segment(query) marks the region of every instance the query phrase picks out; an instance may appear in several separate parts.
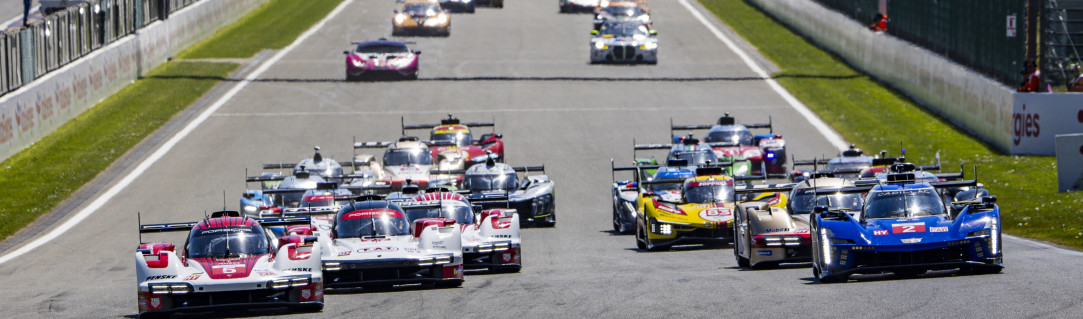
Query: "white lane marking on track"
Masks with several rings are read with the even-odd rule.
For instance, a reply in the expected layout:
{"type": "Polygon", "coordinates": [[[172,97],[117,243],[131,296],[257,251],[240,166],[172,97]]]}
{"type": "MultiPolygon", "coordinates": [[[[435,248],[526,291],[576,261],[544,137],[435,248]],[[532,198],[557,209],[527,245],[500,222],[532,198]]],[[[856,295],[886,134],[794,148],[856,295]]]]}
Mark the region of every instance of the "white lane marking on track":
{"type": "MultiPolygon", "coordinates": [[[[448,112],[457,113],[507,113],[528,112],[532,113],[543,112],[589,112],[612,111],[657,111],[666,112],[676,110],[717,110],[718,106],[703,106],[701,107],[649,107],[641,108],[619,107],[575,108],[546,108],[524,109],[477,109],[459,110],[447,109],[443,110],[381,111],[351,111],[329,112],[292,112],[270,113],[222,113],[211,115],[214,117],[248,117],[305,116],[350,115],[388,115],[411,114],[421,114],[444,113],[448,112]]],[[[750,109],[761,110],[767,108],[773,108],[779,106],[739,106],[735,107],[727,107],[727,109],[750,109]]]]}
{"type": "Polygon", "coordinates": [[[840,150],[846,150],[849,144],[844,141],[843,138],[814,113],[782,87],[761,68],[742,50],[716,27],[701,13],[686,0],[679,0],[680,3],[702,24],[706,27],[721,41],[732,51],[740,57],[743,62],[759,76],[765,79],[770,88],[780,96],[800,114],[804,116],[830,143],[840,150]]]}
{"type": "Polygon", "coordinates": [[[297,38],[294,42],[263,63],[259,67],[220,98],[142,162],[133,170],[121,180],[90,204],[78,212],[65,222],[46,234],[1,257],[0,264],[10,261],[58,237],[98,210],[122,190],[128,186],[158,160],[165,156],[172,148],[242,89],[264,72],[273,64],[310,36],[350,4],[354,0],[345,0],[322,20],[297,38]]]}
{"type": "Polygon", "coordinates": [[[1032,248],[1051,250],[1064,255],[1071,256],[1083,257],[1083,252],[1078,251],[1041,242],[1036,240],[1003,234],[1003,236],[1015,243],[1023,244],[1032,248]]]}

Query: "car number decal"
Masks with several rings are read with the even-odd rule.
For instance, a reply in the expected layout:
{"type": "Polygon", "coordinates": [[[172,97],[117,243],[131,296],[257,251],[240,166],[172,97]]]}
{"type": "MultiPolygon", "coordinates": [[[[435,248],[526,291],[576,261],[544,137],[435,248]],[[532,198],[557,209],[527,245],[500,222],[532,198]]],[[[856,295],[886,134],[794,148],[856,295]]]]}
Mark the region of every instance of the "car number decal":
{"type": "Polygon", "coordinates": [[[912,233],[925,232],[926,230],[925,224],[920,222],[914,222],[916,223],[892,224],[892,233],[898,234],[899,233],[912,233]]]}

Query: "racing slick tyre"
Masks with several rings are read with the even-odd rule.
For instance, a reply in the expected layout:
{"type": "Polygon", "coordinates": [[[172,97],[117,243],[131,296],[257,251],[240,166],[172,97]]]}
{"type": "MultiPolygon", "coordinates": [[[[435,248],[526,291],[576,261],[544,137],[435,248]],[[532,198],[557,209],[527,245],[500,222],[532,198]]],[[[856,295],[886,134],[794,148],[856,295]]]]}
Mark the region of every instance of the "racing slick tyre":
{"type": "Polygon", "coordinates": [[[355,82],[360,80],[360,78],[358,77],[352,76],[348,74],[347,73],[345,80],[345,81],[350,82],[355,82]]]}
{"type": "Polygon", "coordinates": [[[625,234],[628,230],[620,219],[619,216],[619,209],[614,205],[613,212],[613,230],[618,234],[625,234]]]}
{"type": "Polygon", "coordinates": [[[636,235],[636,240],[637,248],[641,250],[646,250],[647,248],[645,241],[645,235],[644,231],[640,225],[637,220],[636,235]]]}
{"type": "Polygon", "coordinates": [[[739,255],[736,255],[735,257],[739,268],[748,268],[751,266],[748,258],[745,258],[739,255]]]}
{"type": "Polygon", "coordinates": [[[651,240],[649,236],[646,232],[646,229],[650,229],[649,223],[644,231],[644,236],[645,246],[648,251],[666,251],[670,250],[671,246],[667,245],[655,245],[651,240]]]}

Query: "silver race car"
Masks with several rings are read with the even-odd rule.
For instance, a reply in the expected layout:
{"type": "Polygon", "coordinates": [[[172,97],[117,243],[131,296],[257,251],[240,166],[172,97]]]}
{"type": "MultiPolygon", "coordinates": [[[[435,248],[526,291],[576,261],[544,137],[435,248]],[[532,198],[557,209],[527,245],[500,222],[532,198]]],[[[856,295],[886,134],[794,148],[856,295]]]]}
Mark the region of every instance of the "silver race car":
{"type": "Polygon", "coordinates": [[[607,20],[596,30],[591,30],[592,37],[590,41],[590,63],[641,63],[656,64],[658,59],[657,55],[658,51],[657,31],[651,28],[649,23],[637,20],[607,20]]]}
{"type": "Polygon", "coordinates": [[[474,204],[480,205],[486,209],[508,208],[516,210],[520,216],[525,216],[521,221],[537,226],[552,227],[556,224],[555,209],[554,183],[545,175],[526,175],[532,172],[544,172],[544,166],[524,167],[513,167],[490,159],[483,163],[474,165],[467,170],[463,182],[464,193],[468,193],[467,198],[474,204]],[[520,183],[517,172],[521,172],[525,175],[520,183]]]}

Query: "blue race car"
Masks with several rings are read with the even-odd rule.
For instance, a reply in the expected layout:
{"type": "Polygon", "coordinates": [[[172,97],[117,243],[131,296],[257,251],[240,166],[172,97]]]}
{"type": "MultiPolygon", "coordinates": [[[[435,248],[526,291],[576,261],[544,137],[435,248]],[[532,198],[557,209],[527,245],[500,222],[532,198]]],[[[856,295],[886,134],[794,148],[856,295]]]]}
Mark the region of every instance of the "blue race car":
{"type": "Polygon", "coordinates": [[[948,208],[940,193],[942,189],[975,186],[976,182],[972,180],[941,182],[917,181],[914,173],[906,169],[914,164],[895,164],[891,171],[900,173],[888,174],[881,182],[839,191],[858,193],[867,192],[864,205],[860,211],[848,212],[843,209],[832,209],[830,202],[817,204],[812,222],[813,274],[820,282],[844,282],[853,274],[874,274],[888,272],[904,277],[916,276],[930,270],[958,269],[963,273],[997,273],[1003,269],[1003,255],[1001,249],[1000,215],[995,196],[986,196],[964,203],[965,207],[956,213],[948,208]]]}

